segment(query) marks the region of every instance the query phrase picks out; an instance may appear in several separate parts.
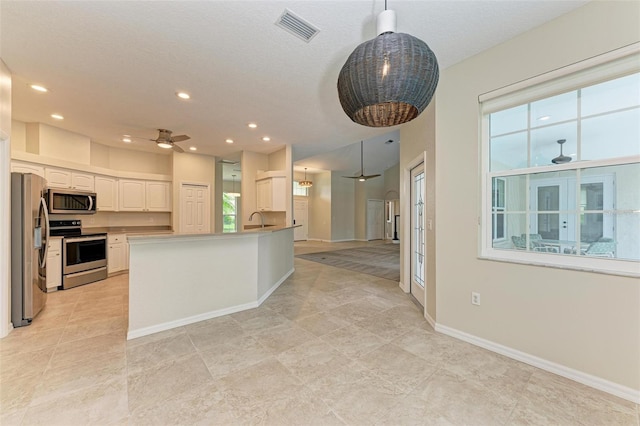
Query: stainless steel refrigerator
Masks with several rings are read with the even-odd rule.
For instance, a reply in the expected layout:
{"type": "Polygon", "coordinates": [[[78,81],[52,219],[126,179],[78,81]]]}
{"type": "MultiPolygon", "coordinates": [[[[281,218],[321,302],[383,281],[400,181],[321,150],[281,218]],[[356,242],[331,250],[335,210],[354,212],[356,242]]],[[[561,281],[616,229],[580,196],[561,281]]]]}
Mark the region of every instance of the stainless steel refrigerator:
{"type": "Polygon", "coordinates": [[[46,263],[49,232],[49,224],[47,207],[45,197],[46,179],[33,174],[11,173],[11,318],[14,328],[31,324],[32,320],[43,308],[46,302],[46,263]]]}

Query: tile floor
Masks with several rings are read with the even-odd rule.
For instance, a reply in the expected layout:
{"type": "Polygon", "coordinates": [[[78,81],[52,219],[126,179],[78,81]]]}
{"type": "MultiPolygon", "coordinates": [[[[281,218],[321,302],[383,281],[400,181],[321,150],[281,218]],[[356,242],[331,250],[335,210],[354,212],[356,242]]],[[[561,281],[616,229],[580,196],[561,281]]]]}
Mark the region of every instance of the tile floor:
{"type": "MultiPolygon", "coordinates": [[[[238,425],[253,424],[276,425],[531,425],[640,425],[637,405],[434,332],[411,300],[393,282],[296,258],[296,271],[261,307],[126,342],[128,287],[127,274],[98,283],[51,294],[45,309],[31,326],[17,329],[0,342],[0,425],[238,425]]],[[[296,253],[351,247],[355,244],[296,243],[296,253]]]]}

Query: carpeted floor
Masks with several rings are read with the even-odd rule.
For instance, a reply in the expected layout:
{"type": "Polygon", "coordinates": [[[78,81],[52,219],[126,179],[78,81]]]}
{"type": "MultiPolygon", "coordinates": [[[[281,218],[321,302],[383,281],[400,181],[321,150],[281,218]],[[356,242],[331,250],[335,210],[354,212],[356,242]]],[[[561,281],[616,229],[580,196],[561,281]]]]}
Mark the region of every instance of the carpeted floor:
{"type": "Polygon", "coordinates": [[[323,252],[312,253],[297,255],[296,257],[340,268],[346,269],[396,281],[400,281],[400,263],[399,244],[378,244],[380,245],[323,252]]]}

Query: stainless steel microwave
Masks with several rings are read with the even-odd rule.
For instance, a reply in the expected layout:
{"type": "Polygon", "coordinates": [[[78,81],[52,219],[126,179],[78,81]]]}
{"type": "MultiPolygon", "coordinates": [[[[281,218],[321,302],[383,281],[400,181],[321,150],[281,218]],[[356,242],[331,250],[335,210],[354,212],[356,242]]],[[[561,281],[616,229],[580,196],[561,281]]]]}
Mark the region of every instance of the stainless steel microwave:
{"type": "Polygon", "coordinates": [[[92,214],[96,213],[96,193],[69,189],[49,188],[47,192],[47,201],[49,214],[92,214]]]}

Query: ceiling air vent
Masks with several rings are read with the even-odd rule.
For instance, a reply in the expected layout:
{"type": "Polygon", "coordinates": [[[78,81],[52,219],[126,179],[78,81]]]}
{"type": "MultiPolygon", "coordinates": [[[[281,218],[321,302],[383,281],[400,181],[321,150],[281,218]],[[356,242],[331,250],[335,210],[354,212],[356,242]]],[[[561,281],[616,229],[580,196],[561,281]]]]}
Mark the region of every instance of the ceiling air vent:
{"type": "Polygon", "coordinates": [[[305,41],[308,42],[319,32],[319,29],[304,20],[287,9],[286,8],[275,24],[305,41]]]}

